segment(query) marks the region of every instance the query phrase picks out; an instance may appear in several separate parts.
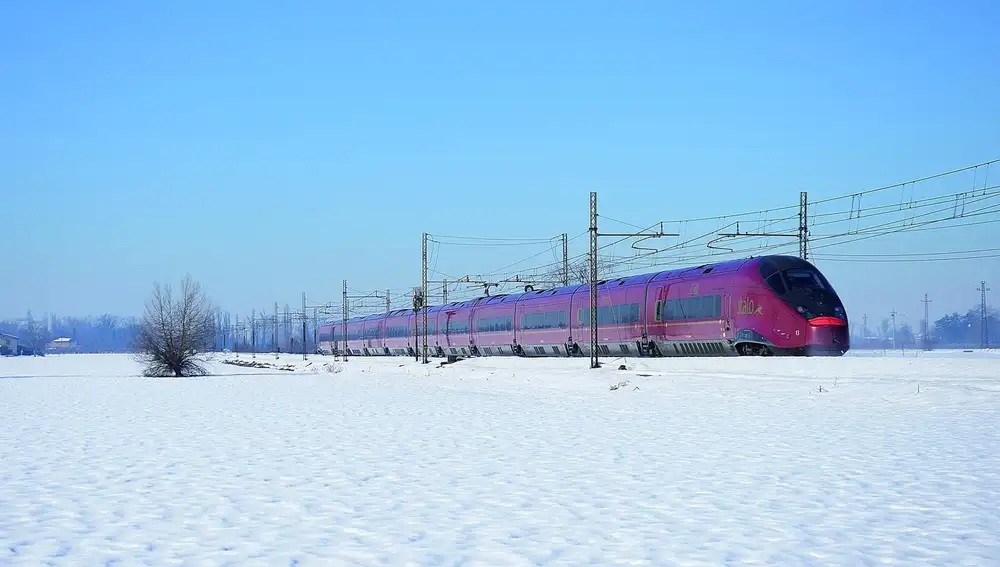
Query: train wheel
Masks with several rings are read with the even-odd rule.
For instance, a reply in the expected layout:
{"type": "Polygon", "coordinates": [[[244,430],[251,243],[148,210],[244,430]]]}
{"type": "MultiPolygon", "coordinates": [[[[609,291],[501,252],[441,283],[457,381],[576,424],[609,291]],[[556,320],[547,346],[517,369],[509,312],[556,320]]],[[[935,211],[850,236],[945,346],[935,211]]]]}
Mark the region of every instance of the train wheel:
{"type": "Polygon", "coordinates": [[[736,346],[737,353],[743,356],[770,356],[773,354],[770,349],[765,345],[754,343],[741,343],[736,346]]]}
{"type": "Polygon", "coordinates": [[[661,357],[663,356],[658,346],[655,342],[649,342],[649,356],[656,357],[661,357]]]}

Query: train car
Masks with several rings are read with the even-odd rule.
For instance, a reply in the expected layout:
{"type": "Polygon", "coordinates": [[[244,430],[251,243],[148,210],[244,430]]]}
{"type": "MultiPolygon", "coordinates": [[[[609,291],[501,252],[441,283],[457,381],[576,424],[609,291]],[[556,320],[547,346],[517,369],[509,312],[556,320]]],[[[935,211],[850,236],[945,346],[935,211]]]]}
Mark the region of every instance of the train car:
{"type": "Polygon", "coordinates": [[[478,300],[452,303],[442,307],[438,312],[438,355],[466,357],[472,354],[473,342],[471,328],[473,309],[478,300]]]}
{"type": "Polygon", "coordinates": [[[409,340],[414,335],[414,317],[412,309],[398,309],[387,314],[384,323],[384,346],[388,351],[388,355],[407,356],[412,356],[414,352],[410,350],[409,340]]]}
{"type": "Polygon", "coordinates": [[[515,344],[519,354],[526,356],[566,356],[572,353],[574,344],[571,328],[571,306],[574,293],[579,286],[573,286],[556,289],[524,292],[517,300],[516,311],[515,344]]]}
{"type": "Polygon", "coordinates": [[[347,330],[347,337],[346,354],[358,356],[363,354],[363,338],[364,318],[357,318],[353,319],[349,319],[346,326],[347,330]]]}
{"type": "Polygon", "coordinates": [[[737,354],[731,339],[734,333],[730,314],[734,285],[734,276],[746,261],[742,260],[713,265],[669,271],[654,275],[649,281],[647,293],[647,337],[652,351],[661,356],[715,356],[737,354]]]}
{"type": "Polygon", "coordinates": [[[342,338],[338,333],[338,325],[322,325],[317,331],[317,350],[324,354],[339,354],[338,347],[342,338]]]}
{"type": "MultiPolygon", "coordinates": [[[[598,356],[841,355],[849,350],[848,318],[842,302],[827,278],[809,262],[792,256],[762,256],[598,282],[598,356]]],[[[429,353],[434,356],[573,356],[590,354],[590,287],[585,284],[452,303],[428,308],[429,353]]],[[[419,351],[411,331],[407,331],[407,349],[383,336],[388,320],[395,327],[405,318],[412,328],[413,310],[400,310],[394,314],[350,319],[348,325],[350,354],[411,354],[419,351]]],[[[337,326],[321,327],[321,336],[327,336],[326,330],[337,326]]]]}
{"type": "MultiPolygon", "coordinates": [[[[598,356],[605,356],[646,356],[651,354],[648,341],[644,337],[646,320],[643,310],[647,285],[650,275],[644,275],[598,282],[597,297],[598,356]]],[[[591,313],[590,304],[590,284],[578,287],[573,295],[572,306],[576,322],[573,334],[574,345],[573,350],[587,356],[591,355],[590,334],[591,313]]]]}
{"type": "Polygon", "coordinates": [[[744,273],[750,283],[748,288],[760,298],[756,304],[752,293],[734,298],[737,314],[744,323],[738,330],[734,341],[741,354],[818,355],[843,355],[850,347],[847,313],[842,302],[831,284],[821,272],[808,262],[793,256],[770,256],[755,259],[743,267],[744,273]],[[771,333],[764,333],[770,327],[771,333]]]}
{"type": "Polygon", "coordinates": [[[515,306],[520,294],[513,295],[509,294],[482,298],[476,303],[473,316],[471,341],[476,354],[489,356],[500,355],[514,355],[517,342],[514,335],[514,328],[515,306]]]}

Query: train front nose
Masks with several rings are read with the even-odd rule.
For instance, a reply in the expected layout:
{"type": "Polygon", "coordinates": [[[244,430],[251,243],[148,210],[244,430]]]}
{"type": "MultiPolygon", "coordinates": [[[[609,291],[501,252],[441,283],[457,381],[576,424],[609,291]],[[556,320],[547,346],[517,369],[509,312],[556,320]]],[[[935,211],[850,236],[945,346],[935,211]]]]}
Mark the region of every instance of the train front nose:
{"type": "Polygon", "coordinates": [[[808,321],[806,333],[806,347],[809,355],[827,355],[838,356],[848,351],[850,347],[849,329],[846,321],[835,317],[816,317],[808,321]]]}

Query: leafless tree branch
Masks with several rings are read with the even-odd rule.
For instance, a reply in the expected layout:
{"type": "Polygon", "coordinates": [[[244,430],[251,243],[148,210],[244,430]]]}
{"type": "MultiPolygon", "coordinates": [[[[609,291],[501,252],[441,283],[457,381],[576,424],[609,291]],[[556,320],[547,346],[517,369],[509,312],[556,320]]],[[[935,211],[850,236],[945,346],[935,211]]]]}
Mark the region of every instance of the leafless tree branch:
{"type": "Polygon", "coordinates": [[[199,284],[188,275],[182,281],[180,298],[174,302],[171,286],[154,283],[152,296],[147,302],[135,345],[141,361],[145,364],[144,375],[149,376],[194,376],[207,374],[202,354],[212,347],[215,337],[214,308],[199,284]]]}

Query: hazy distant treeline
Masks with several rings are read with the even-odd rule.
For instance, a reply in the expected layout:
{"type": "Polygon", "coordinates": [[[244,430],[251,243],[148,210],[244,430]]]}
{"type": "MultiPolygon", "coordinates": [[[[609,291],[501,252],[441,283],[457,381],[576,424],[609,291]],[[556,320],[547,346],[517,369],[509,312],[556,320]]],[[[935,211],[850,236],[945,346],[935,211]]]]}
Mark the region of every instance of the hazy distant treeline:
{"type": "MultiPolygon", "coordinates": [[[[930,345],[934,348],[979,348],[981,344],[982,320],[980,307],[976,306],[963,313],[957,312],[943,316],[933,322],[929,330],[930,345]]],[[[853,333],[852,348],[892,348],[894,336],[896,348],[920,348],[924,346],[923,331],[923,319],[915,329],[907,323],[899,324],[893,333],[891,319],[885,318],[878,324],[869,323],[869,329],[863,329],[857,317],[852,322],[853,333]]],[[[990,347],[1000,347],[1000,316],[995,309],[987,308],[987,329],[990,347]]]]}
{"type": "Polygon", "coordinates": [[[18,336],[22,345],[28,346],[36,350],[44,350],[46,345],[54,339],[70,338],[74,346],[73,352],[132,352],[134,340],[138,333],[139,321],[136,317],[121,317],[109,314],[83,317],[73,316],[52,316],[46,319],[34,319],[30,312],[26,318],[0,321],[0,331],[18,336]]]}
{"type": "MultiPolygon", "coordinates": [[[[29,311],[25,318],[0,320],[0,331],[18,336],[22,346],[30,348],[39,353],[52,352],[47,346],[52,341],[59,338],[69,338],[73,345],[69,352],[86,353],[107,353],[134,352],[135,339],[139,333],[140,319],[136,317],[125,317],[108,314],[97,316],[53,316],[36,320],[29,311]]],[[[276,351],[297,353],[302,351],[302,339],[301,324],[281,323],[277,325],[259,322],[252,333],[250,329],[235,329],[223,322],[220,318],[216,332],[215,350],[251,351],[264,352],[276,351]]],[[[316,330],[314,322],[308,322],[306,332],[306,352],[314,352],[316,347],[316,330]]]]}

